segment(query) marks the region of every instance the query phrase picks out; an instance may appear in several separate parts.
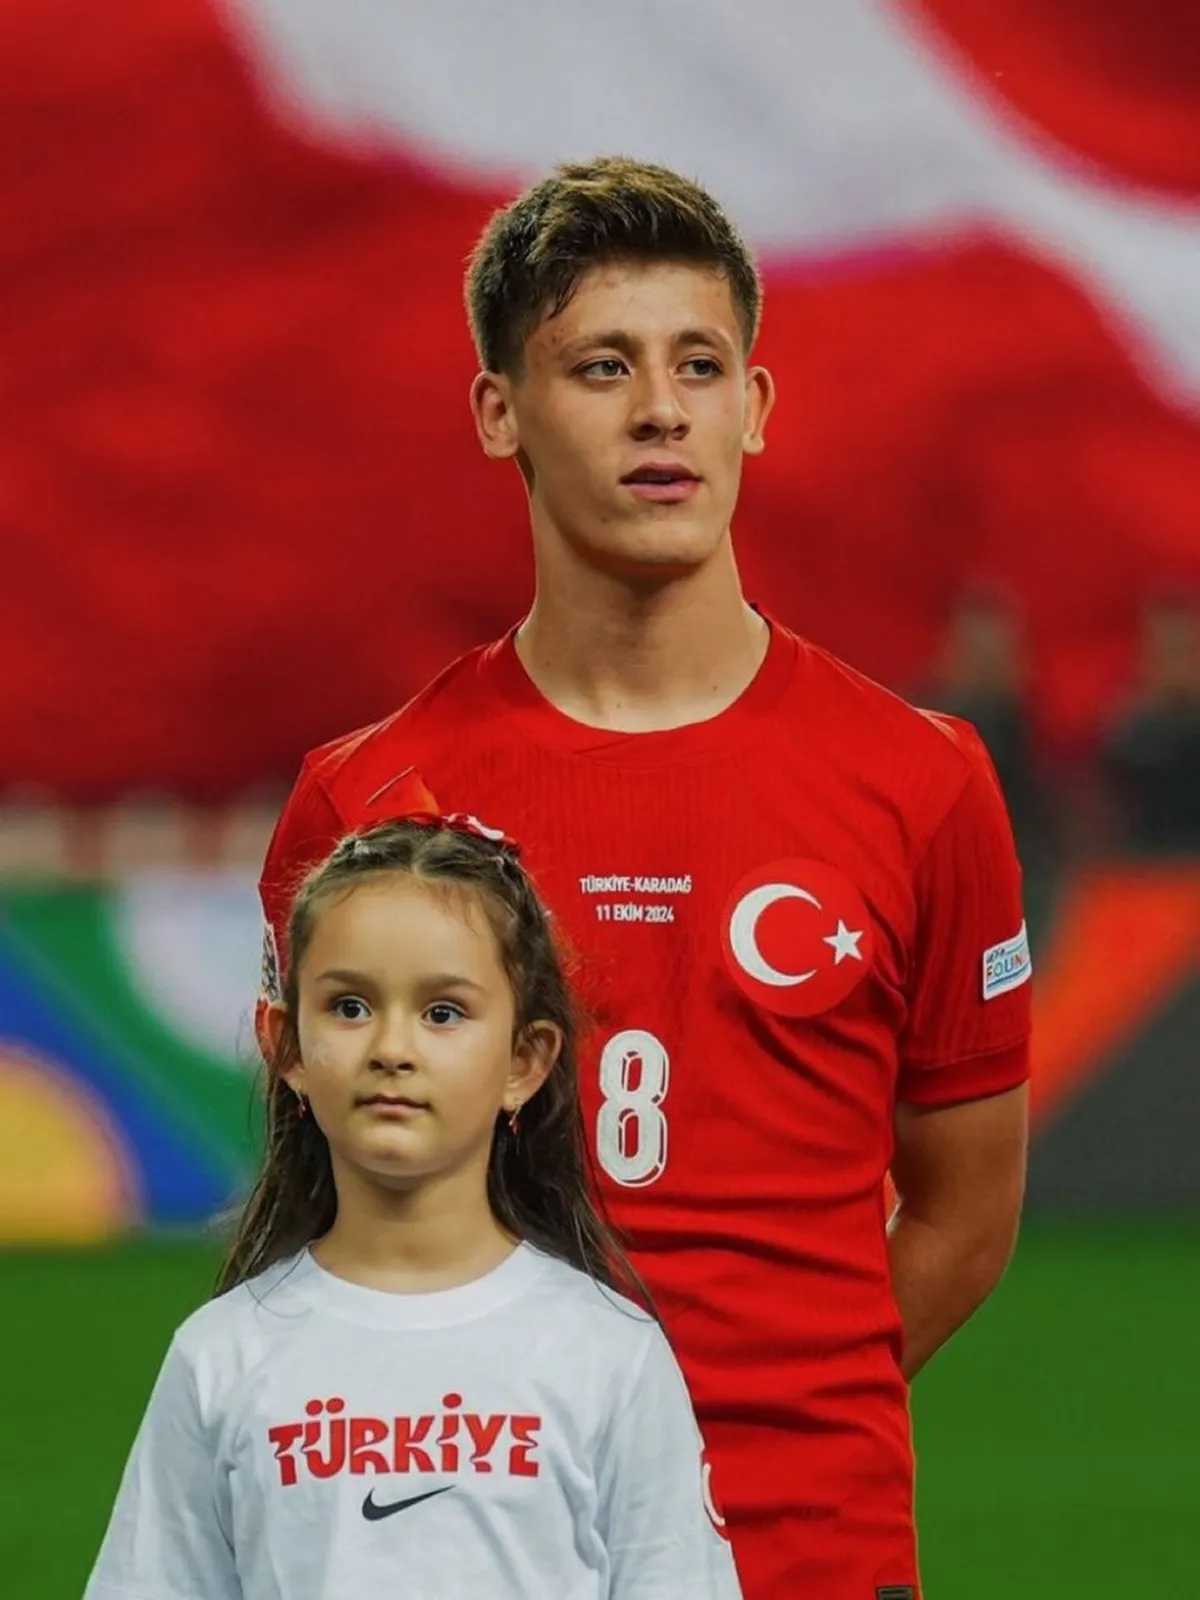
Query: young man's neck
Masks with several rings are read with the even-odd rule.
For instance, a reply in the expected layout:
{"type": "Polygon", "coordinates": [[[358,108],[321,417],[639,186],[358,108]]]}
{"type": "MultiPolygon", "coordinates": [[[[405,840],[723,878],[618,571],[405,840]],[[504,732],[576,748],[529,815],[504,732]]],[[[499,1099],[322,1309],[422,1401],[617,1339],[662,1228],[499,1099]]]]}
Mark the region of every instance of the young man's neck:
{"type": "Polygon", "coordinates": [[[769,628],[744,600],[729,544],[701,570],[656,584],[632,582],[593,571],[556,573],[551,583],[541,572],[534,604],[515,637],[518,656],[537,689],[558,709],[581,723],[618,732],[646,732],[683,726],[719,715],[743,693],[758,671],[768,648],[769,628]]]}
{"type": "Polygon", "coordinates": [[[363,1286],[396,1293],[426,1293],[461,1286],[483,1276],[510,1255],[515,1243],[491,1213],[482,1184],[463,1183],[463,1173],[435,1179],[405,1193],[391,1192],[357,1174],[338,1174],[338,1214],[331,1230],[311,1247],[314,1257],[327,1271],[363,1286]]]}

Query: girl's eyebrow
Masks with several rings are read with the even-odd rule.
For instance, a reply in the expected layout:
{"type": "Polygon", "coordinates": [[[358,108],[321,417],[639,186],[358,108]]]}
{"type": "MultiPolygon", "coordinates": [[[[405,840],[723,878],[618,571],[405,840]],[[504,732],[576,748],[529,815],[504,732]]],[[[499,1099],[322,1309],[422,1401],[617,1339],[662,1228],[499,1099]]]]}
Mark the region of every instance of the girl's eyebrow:
{"type": "Polygon", "coordinates": [[[421,986],[430,990],[452,988],[468,989],[480,993],[486,993],[485,987],[477,982],[465,976],[447,973],[434,975],[424,980],[421,986]]]}
{"type": "Polygon", "coordinates": [[[336,982],[340,984],[355,985],[365,985],[370,981],[365,974],[346,969],[330,969],[316,976],[314,982],[336,982]]]}
{"type": "MultiPolygon", "coordinates": [[[[422,978],[421,987],[428,990],[451,988],[468,989],[481,993],[486,992],[483,985],[463,975],[444,973],[422,978]]],[[[318,983],[330,982],[348,986],[369,987],[373,981],[367,974],[347,969],[330,969],[317,975],[314,981],[318,983]]]]}

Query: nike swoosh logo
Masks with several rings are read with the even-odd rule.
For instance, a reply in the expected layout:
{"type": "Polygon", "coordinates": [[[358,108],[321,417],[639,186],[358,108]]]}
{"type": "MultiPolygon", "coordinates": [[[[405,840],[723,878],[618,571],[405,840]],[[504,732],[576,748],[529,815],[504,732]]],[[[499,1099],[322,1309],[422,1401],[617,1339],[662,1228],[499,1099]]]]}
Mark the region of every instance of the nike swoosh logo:
{"type": "Polygon", "coordinates": [[[422,1502],[448,1492],[455,1486],[449,1485],[384,1505],[376,1502],[373,1496],[373,1490],[368,1493],[362,1505],[362,1513],[365,1519],[371,1521],[382,1520],[398,1512],[406,1510],[422,1502]]]}

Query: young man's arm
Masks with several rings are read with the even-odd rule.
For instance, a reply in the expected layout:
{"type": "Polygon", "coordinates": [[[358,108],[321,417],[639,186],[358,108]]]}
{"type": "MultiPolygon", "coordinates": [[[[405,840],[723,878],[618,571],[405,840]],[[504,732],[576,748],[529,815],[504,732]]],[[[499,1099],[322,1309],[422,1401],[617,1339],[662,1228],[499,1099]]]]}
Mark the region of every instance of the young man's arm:
{"type": "Polygon", "coordinates": [[[946,722],[946,730],[969,761],[965,783],[925,850],[915,878],[917,917],[907,1029],[902,1040],[891,1171],[899,1202],[888,1229],[893,1287],[904,1331],[903,1369],[910,1378],[995,1287],[1014,1248],[1023,1195],[1027,1149],[1031,970],[1021,902],[1020,871],[998,782],[981,740],[966,724],[946,722]]]}
{"type": "Polygon", "coordinates": [[[910,1379],[992,1291],[1005,1269],[1016,1240],[1025,1182],[1029,1088],[1021,1086],[987,1098],[945,1107],[897,1106],[892,1174],[898,1201],[889,1226],[889,1249],[894,1294],[902,1320],[904,1339],[902,1370],[910,1379]]]}

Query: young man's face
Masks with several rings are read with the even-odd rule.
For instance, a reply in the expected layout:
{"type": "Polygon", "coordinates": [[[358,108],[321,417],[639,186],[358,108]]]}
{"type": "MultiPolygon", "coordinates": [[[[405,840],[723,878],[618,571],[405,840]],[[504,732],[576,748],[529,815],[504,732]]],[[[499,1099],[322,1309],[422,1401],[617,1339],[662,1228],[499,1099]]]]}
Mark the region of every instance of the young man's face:
{"type": "Polygon", "coordinates": [[[489,455],[519,459],[529,488],[536,539],[566,545],[584,563],[620,576],[664,579],[696,569],[717,551],[727,534],[737,495],[743,456],[762,449],[764,424],[772,399],[771,379],[763,369],[746,367],[740,328],[727,280],[712,270],[674,263],[618,263],[590,270],[561,314],[543,320],[526,341],[523,371],[514,379],[484,373],[472,393],[481,440],[489,455]]]}

